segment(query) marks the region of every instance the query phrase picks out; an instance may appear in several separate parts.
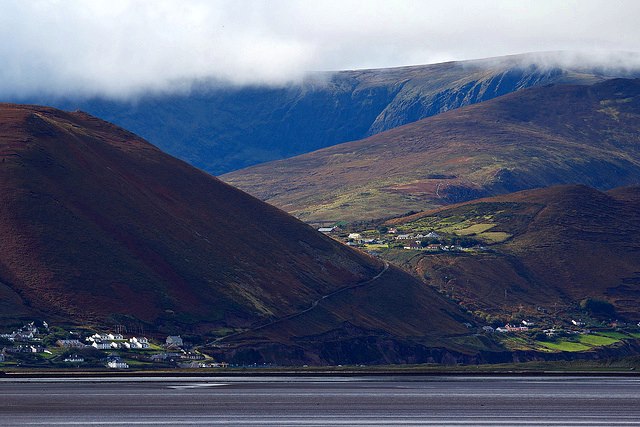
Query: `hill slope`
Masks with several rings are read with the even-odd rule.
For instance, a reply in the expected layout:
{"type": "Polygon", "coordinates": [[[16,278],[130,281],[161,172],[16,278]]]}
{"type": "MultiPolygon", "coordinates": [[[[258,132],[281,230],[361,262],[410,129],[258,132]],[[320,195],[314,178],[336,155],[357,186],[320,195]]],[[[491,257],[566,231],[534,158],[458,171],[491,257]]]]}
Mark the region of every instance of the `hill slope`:
{"type": "Polygon", "coordinates": [[[640,183],[640,80],[615,79],[589,86],[558,85],[527,89],[489,101],[447,112],[358,141],[343,144],[293,158],[261,165],[224,175],[224,180],[305,220],[350,220],[387,217],[494,194],[564,183],[580,183],[603,189],[640,183]]]}
{"type": "Polygon", "coordinates": [[[406,265],[441,290],[452,294],[471,310],[508,319],[512,313],[524,317],[540,317],[544,312],[560,321],[568,322],[567,316],[578,311],[578,303],[586,298],[602,299],[614,305],[618,317],[637,322],[640,318],[637,308],[640,300],[640,187],[626,187],[603,192],[584,186],[559,186],[520,192],[478,200],[390,221],[404,231],[431,229],[441,233],[454,233],[484,240],[500,233],[507,237],[503,242],[489,246],[491,251],[447,254],[416,252],[406,265]]]}
{"type": "MultiPolygon", "coordinates": [[[[348,323],[368,334],[386,334],[400,339],[405,318],[402,306],[420,301],[417,320],[432,327],[421,334],[432,338],[463,331],[459,309],[396,268],[385,268],[382,262],[335,242],[288,215],[164,153],[133,134],[81,112],[69,113],[43,107],[0,104],[0,322],[36,317],[50,321],[101,326],[145,324],[146,330],[186,332],[215,336],[244,329],[298,313],[326,295],[361,284],[387,284],[381,300],[366,293],[358,293],[347,307],[334,298],[330,302],[337,305],[313,329],[338,333],[345,327],[339,313],[349,312],[348,323]],[[384,295],[396,291],[399,305],[385,309],[384,295]]],[[[276,329],[272,339],[288,340],[287,331],[276,329]]],[[[297,328],[306,327],[301,316],[297,328]]]]}
{"type": "Polygon", "coordinates": [[[80,109],[126,128],[144,137],[165,151],[197,167],[216,175],[264,162],[293,156],[340,143],[359,139],[448,110],[483,101],[524,88],[552,83],[593,83],[607,77],[624,77],[629,73],[624,70],[602,70],[543,65],[561,60],[562,54],[519,55],[498,58],[386,69],[359,70],[316,74],[300,84],[292,84],[286,87],[261,87],[233,88],[204,84],[193,88],[190,94],[150,95],[131,101],[96,99],[84,101],[67,101],[39,99],[25,101],[57,106],[69,110],[80,109]]]}

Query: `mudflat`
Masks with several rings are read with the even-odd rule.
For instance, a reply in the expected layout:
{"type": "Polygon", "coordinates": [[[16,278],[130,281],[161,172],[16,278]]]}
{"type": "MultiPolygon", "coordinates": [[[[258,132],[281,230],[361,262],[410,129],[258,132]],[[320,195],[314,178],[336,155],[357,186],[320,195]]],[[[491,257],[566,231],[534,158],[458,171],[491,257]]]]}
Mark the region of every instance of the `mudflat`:
{"type": "Polygon", "coordinates": [[[388,425],[443,425],[452,426],[475,425],[551,425],[574,426],[613,425],[640,425],[640,379],[620,377],[438,377],[282,377],[256,377],[138,378],[46,379],[0,380],[0,423],[4,426],[85,425],[204,425],[319,426],[338,425],[361,426],[388,425]]]}

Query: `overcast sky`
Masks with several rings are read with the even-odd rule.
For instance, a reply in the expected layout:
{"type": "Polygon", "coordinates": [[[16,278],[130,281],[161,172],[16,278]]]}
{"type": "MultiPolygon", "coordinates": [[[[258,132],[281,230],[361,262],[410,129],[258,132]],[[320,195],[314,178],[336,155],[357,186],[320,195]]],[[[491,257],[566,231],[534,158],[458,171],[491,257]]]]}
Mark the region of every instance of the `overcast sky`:
{"type": "Polygon", "coordinates": [[[488,57],[534,51],[573,50],[602,53],[608,51],[640,51],[640,0],[514,0],[496,1],[467,0],[409,1],[341,0],[279,1],[147,0],[0,0],[0,96],[63,95],[104,95],[116,97],[134,96],[145,91],[165,91],[184,90],[195,79],[216,79],[235,84],[265,83],[278,84],[299,79],[307,71],[399,66],[488,57]]]}

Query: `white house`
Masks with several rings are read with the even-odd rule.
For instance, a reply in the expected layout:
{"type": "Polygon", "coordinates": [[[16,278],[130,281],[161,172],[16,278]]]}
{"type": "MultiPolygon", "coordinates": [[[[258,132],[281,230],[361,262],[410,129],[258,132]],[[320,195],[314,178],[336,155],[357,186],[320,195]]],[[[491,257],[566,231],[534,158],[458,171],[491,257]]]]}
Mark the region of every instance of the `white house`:
{"type": "Polygon", "coordinates": [[[336,227],[322,227],[318,228],[318,231],[321,232],[325,233],[329,233],[334,231],[336,227]]]}
{"type": "Polygon", "coordinates": [[[77,355],[71,355],[73,356],[69,356],[64,359],[64,362],[69,363],[82,363],[85,361],[84,358],[81,357],[77,355]]]}
{"type": "Polygon", "coordinates": [[[359,233],[350,233],[348,236],[349,239],[353,239],[358,240],[356,239],[361,239],[361,234],[359,233]]]}
{"type": "Polygon", "coordinates": [[[105,341],[109,340],[109,336],[106,334],[101,334],[97,333],[87,338],[87,341],[95,342],[98,341],[105,341]]]}
{"type": "Polygon", "coordinates": [[[115,369],[125,369],[129,368],[129,365],[125,362],[118,360],[112,360],[107,362],[107,367],[115,369]]]}
{"type": "Polygon", "coordinates": [[[5,355],[0,353],[0,363],[1,363],[5,361],[5,355]]]}
{"type": "Polygon", "coordinates": [[[110,342],[98,341],[94,341],[92,345],[91,346],[97,349],[102,350],[111,349],[111,344],[110,342]]]}
{"type": "Polygon", "coordinates": [[[149,342],[147,338],[145,337],[133,337],[129,339],[129,343],[131,348],[144,349],[149,348],[149,342]]]}
{"type": "Polygon", "coordinates": [[[402,235],[397,235],[395,238],[395,240],[406,240],[411,238],[411,235],[409,234],[400,234],[402,235]]]}
{"type": "Polygon", "coordinates": [[[123,340],[124,338],[122,334],[114,334],[110,333],[108,334],[107,335],[107,339],[112,341],[115,340],[123,340]]]}

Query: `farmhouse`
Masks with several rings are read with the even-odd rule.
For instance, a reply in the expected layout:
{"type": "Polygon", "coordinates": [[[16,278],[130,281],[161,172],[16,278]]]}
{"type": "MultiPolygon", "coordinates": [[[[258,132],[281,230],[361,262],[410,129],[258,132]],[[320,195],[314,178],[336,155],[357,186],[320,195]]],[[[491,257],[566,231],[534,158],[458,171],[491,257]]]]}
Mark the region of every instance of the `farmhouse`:
{"type": "Polygon", "coordinates": [[[128,344],[130,348],[143,349],[149,348],[148,338],[144,337],[133,337],[129,339],[129,343],[126,344],[128,344]]]}
{"type": "Polygon", "coordinates": [[[102,350],[111,349],[111,342],[105,341],[94,341],[92,345],[91,346],[97,349],[102,350]]]}
{"type": "Polygon", "coordinates": [[[328,233],[332,232],[337,228],[335,227],[322,227],[318,228],[318,231],[324,233],[328,233]]]}
{"type": "Polygon", "coordinates": [[[402,247],[404,248],[402,249],[409,250],[421,250],[425,249],[420,245],[414,244],[411,245],[402,247]]]}
{"type": "Polygon", "coordinates": [[[509,332],[519,332],[528,331],[529,328],[525,326],[514,326],[507,324],[506,326],[505,324],[505,329],[509,332]]]}
{"type": "Polygon", "coordinates": [[[114,369],[125,369],[129,368],[129,365],[125,362],[122,361],[118,359],[114,359],[107,362],[107,367],[114,369]]]}

